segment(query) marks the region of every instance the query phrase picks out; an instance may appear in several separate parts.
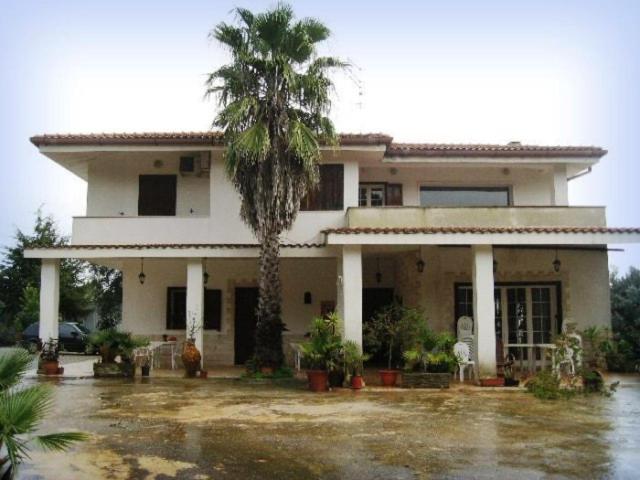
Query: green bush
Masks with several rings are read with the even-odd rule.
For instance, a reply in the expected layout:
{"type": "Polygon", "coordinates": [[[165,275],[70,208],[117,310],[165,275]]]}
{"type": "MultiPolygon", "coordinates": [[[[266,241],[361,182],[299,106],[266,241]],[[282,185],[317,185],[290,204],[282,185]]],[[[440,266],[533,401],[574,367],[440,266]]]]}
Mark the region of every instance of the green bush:
{"type": "Polygon", "coordinates": [[[338,328],[339,318],[335,312],[324,318],[322,317],[313,318],[312,322],[309,341],[305,342],[301,344],[302,356],[302,360],[305,367],[312,370],[334,370],[341,367],[342,363],[342,339],[338,328]]]}
{"type": "Polygon", "coordinates": [[[90,335],[89,340],[89,344],[93,347],[99,350],[103,362],[108,363],[114,362],[116,357],[119,356],[125,361],[130,360],[134,349],[140,347],[149,345],[148,339],[142,338],[134,338],[130,332],[125,332],[119,331],[114,328],[110,328],[97,331],[90,335]]]}
{"type": "Polygon", "coordinates": [[[575,390],[569,389],[564,389],[560,388],[560,381],[559,377],[549,370],[545,370],[540,372],[532,379],[527,384],[527,390],[533,394],[537,398],[545,400],[553,400],[563,398],[571,398],[576,394],[575,390]]]}

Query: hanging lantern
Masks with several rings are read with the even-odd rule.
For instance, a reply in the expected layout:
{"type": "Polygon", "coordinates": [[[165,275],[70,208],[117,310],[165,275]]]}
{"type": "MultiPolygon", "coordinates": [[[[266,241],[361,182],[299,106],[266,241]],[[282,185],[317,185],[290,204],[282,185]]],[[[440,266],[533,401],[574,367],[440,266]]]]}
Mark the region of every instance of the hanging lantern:
{"type": "Polygon", "coordinates": [[[424,271],[425,266],[425,262],[424,262],[421,257],[416,263],[416,266],[418,273],[423,273],[424,271]]]}
{"type": "Polygon", "coordinates": [[[559,272],[561,268],[561,264],[562,264],[558,257],[558,253],[557,249],[556,249],[554,261],[552,263],[554,270],[557,274],[559,272]]]}
{"type": "Polygon", "coordinates": [[[381,283],[382,278],[382,274],[380,271],[380,260],[378,256],[377,261],[377,271],[375,275],[376,281],[377,283],[381,283]]]}
{"type": "Polygon", "coordinates": [[[204,262],[203,283],[206,285],[208,282],[210,276],[209,275],[207,271],[206,263],[206,259],[204,262]]]}
{"type": "Polygon", "coordinates": [[[139,281],[141,285],[145,283],[146,277],[145,273],[144,272],[144,261],[142,257],[141,260],[141,270],[138,276],[139,281]]]}

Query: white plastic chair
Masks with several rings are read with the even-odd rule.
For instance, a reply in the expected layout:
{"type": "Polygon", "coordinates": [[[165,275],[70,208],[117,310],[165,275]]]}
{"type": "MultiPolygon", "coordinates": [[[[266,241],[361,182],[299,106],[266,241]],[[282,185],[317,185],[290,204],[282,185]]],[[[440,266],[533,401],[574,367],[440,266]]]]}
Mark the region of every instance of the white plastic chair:
{"type": "Polygon", "coordinates": [[[474,340],[473,325],[474,323],[472,318],[468,316],[462,316],[458,319],[457,326],[457,337],[458,341],[467,344],[469,352],[469,358],[473,360],[474,358],[474,340]]]}
{"type": "Polygon", "coordinates": [[[464,372],[467,367],[471,367],[471,373],[469,379],[473,375],[475,379],[475,362],[471,358],[470,354],[471,354],[468,344],[462,341],[458,341],[453,348],[454,354],[458,361],[458,366],[459,372],[460,382],[464,382],[464,372]]]}

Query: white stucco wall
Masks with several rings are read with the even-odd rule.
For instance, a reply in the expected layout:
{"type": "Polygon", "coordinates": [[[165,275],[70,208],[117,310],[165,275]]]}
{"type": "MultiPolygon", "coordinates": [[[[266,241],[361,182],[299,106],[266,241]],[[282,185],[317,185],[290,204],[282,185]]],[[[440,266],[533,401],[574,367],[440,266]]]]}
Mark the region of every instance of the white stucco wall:
{"type": "Polygon", "coordinates": [[[377,182],[400,183],[403,185],[404,206],[420,206],[420,186],[475,186],[498,187],[511,187],[513,205],[519,206],[542,205],[552,205],[553,172],[550,168],[515,166],[507,168],[490,166],[444,166],[424,165],[420,166],[412,165],[391,165],[382,167],[360,167],[360,182],[377,182]]]}
{"type": "Polygon", "coordinates": [[[173,174],[177,175],[176,216],[209,216],[209,177],[181,176],[178,171],[180,153],[164,153],[153,156],[137,156],[132,153],[131,158],[97,158],[89,163],[89,171],[87,193],[87,216],[120,216],[121,212],[126,216],[138,216],[138,181],[139,175],[164,175],[173,174]],[[153,166],[156,160],[160,160],[163,166],[157,167],[153,166]]]}
{"type": "MultiPolygon", "coordinates": [[[[144,285],[139,284],[140,261],[128,260],[123,267],[123,312],[122,329],[140,335],[159,340],[164,333],[183,339],[185,331],[177,330],[166,330],[166,300],[168,287],[186,287],[186,260],[170,259],[151,260],[146,258],[144,266],[146,277],[144,285]]],[[[282,315],[289,331],[285,333],[285,346],[292,339],[299,339],[307,332],[311,319],[320,313],[321,302],[326,301],[336,302],[336,263],[334,258],[319,259],[282,259],[281,272],[283,294],[282,315]],[[304,294],[308,290],[312,295],[312,304],[304,304],[304,294]]],[[[210,277],[206,288],[222,290],[222,308],[221,331],[204,330],[205,361],[209,364],[232,364],[234,359],[234,292],[236,287],[257,287],[257,261],[245,259],[207,259],[206,266],[210,277]]]]}
{"type": "MultiPolygon", "coordinates": [[[[253,235],[240,218],[240,197],[227,177],[222,158],[214,152],[210,177],[183,177],[178,174],[176,217],[150,217],[136,218],[138,197],[138,176],[142,174],[174,174],[178,172],[178,154],[162,156],[163,165],[160,169],[153,166],[153,156],[146,156],[134,161],[119,158],[94,160],[90,163],[87,202],[87,217],[78,217],[74,219],[72,242],[78,244],[176,243],[256,243],[253,235]],[[134,218],[120,218],[120,211],[127,217],[134,218]]],[[[292,229],[283,236],[283,242],[303,243],[321,242],[321,229],[345,226],[345,209],[358,205],[358,164],[356,160],[329,157],[327,163],[344,163],[344,203],[342,211],[301,211],[292,229]]]]}

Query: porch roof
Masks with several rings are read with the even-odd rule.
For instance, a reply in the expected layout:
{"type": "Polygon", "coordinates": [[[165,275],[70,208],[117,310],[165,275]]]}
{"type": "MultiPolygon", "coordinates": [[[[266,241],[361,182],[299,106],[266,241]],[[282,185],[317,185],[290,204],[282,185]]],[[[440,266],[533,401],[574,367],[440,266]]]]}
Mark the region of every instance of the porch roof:
{"type": "Polygon", "coordinates": [[[463,245],[477,244],[512,245],[602,245],[612,243],[640,243],[640,228],[613,228],[593,226],[578,227],[574,226],[523,226],[501,227],[454,226],[450,227],[357,227],[335,228],[323,230],[328,245],[352,244],[440,244],[463,245]]]}
{"type": "MultiPolygon", "coordinates": [[[[259,244],[110,244],[100,244],[98,245],[66,245],[53,247],[25,249],[24,256],[28,258],[136,258],[140,257],[151,258],[187,258],[191,257],[224,258],[257,258],[259,254],[259,244]]],[[[282,244],[281,257],[317,257],[336,256],[327,250],[329,250],[325,244],[315,243],[297,243],[293,244],[282,244]]]]}

